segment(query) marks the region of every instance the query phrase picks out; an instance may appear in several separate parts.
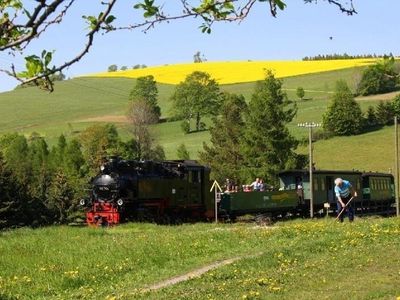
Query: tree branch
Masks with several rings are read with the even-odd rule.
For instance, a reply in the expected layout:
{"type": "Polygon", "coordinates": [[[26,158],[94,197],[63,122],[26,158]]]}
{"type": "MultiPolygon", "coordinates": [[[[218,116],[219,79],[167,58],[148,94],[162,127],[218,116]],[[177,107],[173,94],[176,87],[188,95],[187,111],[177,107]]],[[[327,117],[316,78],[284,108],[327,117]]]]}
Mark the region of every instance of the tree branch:
{"type": "MultiPolygon", "coordinates": [[[[49,76],[65,69],[77,62],[88,53],[93,44],[95,34],[102,30],[106,32],[121,30],[133,30],[141,28],[146,32],[160,23],[189,18],[200,18],[204,21],[200,27],[203,32],[210,33],[213,23],[221,21],[240,22],[246,18],[257,2],[268,2],[271,16],[276,17],[278,9],[283,10],[288,0],[248,0],[244,1],[234,0],[227,0],[201,1],[198,7],[192,6],[188,0],[180,0],[182,12],[175,15],[168,15],[162,11],[162,6],[155,5],[153,1],[146,1],[136,4],[134,8],[141,9],[144,13],[144,21],[131,25],[115,27],[110,24],[115,18],[110,14],[117,0],[100,1],[106,8],[96,17],[92,16],[86,17],[90,24],[90,28],[84,48],[73,58],[57,67],[47,68],[49,61],[43,63],[38,56],[33,56],[42,68],[32,76],[32,72],[17,73],[13,64],[9,70],[0,69],[0,71],[9,75],[24,83],[33,82],[51,91],[54,89],[49,76]],[[245,2],[241,7],[237,4],[245,2]]],[[[22,52],[33,39],[37,38],[48,29],[51,25],[61,23],[63,18],[76,0],[51,0],[49,4],[44,0],[36,0],[37,4],[30,15],[23,6],[22,1],[10,1],[0,2],[0,40],[0,51],[10,50],[9,54],[13,55],[18,51],[22,52]],[[16,24],[16,21],[22,18],[28,19],[24,24],[16,24]],[[65,7],[54,16],[60,6],[65,3],[65,7]]],[[[350,15],[357,13],[354,8],[352,0],[347,0],[346,5],[342,4],[343,0],[319,0],[337,6],[341,11],[350,15]]],[[[318,2],[318,0],[303,0],[305,3],[318,2]]]]}

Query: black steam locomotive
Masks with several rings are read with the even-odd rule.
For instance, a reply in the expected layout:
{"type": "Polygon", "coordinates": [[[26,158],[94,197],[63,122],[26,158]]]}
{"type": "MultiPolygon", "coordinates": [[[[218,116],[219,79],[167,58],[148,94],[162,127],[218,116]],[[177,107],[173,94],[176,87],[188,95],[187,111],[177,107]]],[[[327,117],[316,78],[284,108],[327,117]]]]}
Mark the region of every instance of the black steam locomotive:
{"type": "Polygon", "coordinates": [[[100,173],[92,179],[90,197],[81,201],[81,204],[90,207],[86,213],[87,224],[96,225],[112,225],[132,219],[139,220],[153,220],[157,222],[177,222],[181,221],[212,218],[214,214],[213,196],[210,192],[211,185],[209,179],[210,169],[200,165],[193,161],[164,161],[160,162],[150,161],[135,161],[123,160],[117,157],[113,157],[101,167],[100,173]]]}

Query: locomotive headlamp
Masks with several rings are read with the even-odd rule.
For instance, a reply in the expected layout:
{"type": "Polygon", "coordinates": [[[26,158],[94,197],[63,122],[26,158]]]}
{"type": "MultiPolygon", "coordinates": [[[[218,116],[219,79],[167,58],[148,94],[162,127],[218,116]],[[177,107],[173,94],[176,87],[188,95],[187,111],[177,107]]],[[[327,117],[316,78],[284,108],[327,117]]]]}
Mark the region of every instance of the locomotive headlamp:
{"type": "Polygon", "coordinates": [[[105,166],[103,165],[102,166],[101,164],[100,169],[102,172],[105,170],[105,166]]]}
{"type": "Polygon", "coordinates": [[[123,200],[122,199],[118,199],[117,202],[118,205],[121,206],[123,205],[123,200]]]}
{"type": "Polygon", "coordinates": [[[80,205],[83,206],[87,203],[86,202],[85,199],[81,199],[80,201],[80,205]]]}

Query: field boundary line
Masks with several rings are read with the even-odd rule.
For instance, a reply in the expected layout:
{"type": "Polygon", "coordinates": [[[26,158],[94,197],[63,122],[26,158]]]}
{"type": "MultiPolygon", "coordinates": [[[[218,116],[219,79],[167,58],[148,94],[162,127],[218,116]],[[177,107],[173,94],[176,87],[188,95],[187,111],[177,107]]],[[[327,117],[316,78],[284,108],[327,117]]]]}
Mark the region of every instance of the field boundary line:
{"type": "Polygon", "coordinates": [[[197,278],[211,270],[231,264],[235,262],[243,259],[254,258],[258,257],[264,254],[264,252],[259,252],[255,254],[239,256],[223,260],[220,260],[202,267],[191,271],[182,275],[177,276],[170,278],[149,286],[143,289],[143,292],[147,292],[157,290],[186,281],[197,278]]]}

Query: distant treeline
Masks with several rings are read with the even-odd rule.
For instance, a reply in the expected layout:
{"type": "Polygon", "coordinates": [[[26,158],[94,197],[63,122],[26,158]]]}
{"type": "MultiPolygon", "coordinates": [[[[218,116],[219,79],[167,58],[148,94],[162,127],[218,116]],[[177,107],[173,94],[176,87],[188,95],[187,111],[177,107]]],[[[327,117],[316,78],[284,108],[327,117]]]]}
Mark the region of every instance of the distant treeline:
{"type": "Polygon", "coordinates": [[[303,61],[325,60],[329,60],[350,59],[358,59],[377,58],[382,58],[386,59],[387,58],[394,57],[392,53],[380,55],[381,54],[366,54],[354,55],[350,55],[346,53],[342,54],[338,54],[334,53],[336,54],[329,54],[323,55],[325,54],[319,54],[315,56],[307,56],[302,58],[303,61]]]}

